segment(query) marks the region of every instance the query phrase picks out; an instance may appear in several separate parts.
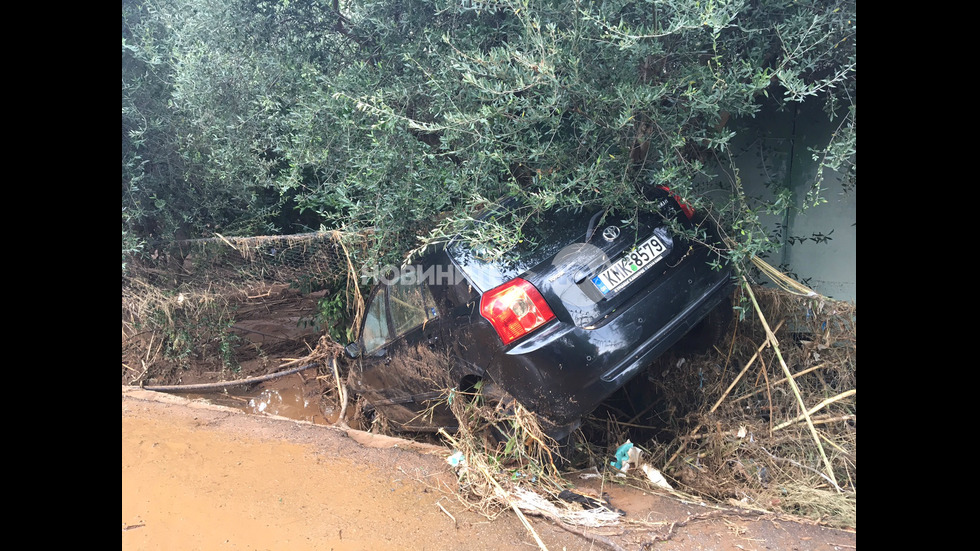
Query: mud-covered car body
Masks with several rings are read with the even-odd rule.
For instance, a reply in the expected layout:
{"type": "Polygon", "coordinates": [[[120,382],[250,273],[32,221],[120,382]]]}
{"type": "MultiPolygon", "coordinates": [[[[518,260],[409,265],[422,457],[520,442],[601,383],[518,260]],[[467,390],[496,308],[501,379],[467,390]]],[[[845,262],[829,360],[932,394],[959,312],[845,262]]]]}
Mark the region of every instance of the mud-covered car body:
{"type": "Polygon", "coordinates": [[[675,197],[662,189],[655,199],[660,213],[625,217],[606,211],[556,211],[530,221],[523,229],[528,239],[518,250],[490,262],[459,239],[426,255],[420,260],[381,280],[371,293],[359,340],[347,347],[349,355],[356,358],[350,376],[353,388],[400,430],[428,430],[456,425],[446,405],[454,390],[466,390],[481,384],[533,411],[549,435],[560,439],[576,428],[581,418],[649,365],[731,296],[731,269],[716,251],[702,243],[719,241],[715,226],[696,216],[675,197]],[[691,240],[670,229],[669,218],[701,236],[691,240]]]}

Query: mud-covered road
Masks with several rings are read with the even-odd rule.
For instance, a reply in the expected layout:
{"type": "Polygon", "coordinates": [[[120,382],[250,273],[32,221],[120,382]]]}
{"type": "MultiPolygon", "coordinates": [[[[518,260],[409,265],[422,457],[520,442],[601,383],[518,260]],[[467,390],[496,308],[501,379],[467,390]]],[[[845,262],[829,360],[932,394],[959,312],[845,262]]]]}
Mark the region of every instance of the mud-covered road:
{"type": "Polygon", "coordinates": [[[580,489],[605,492],[614,506],[626,512],[620,525],[605,528],[565,527],[544,518],[529,516],[530,530],[513,511],[505,510],[491,520],[458,496],[457,478],[445,460],[451,450],[401,439],[259,415],[124,386],[122,394],[122,549],[127,550],[447,550],[584,550],[597,549],[718,550],[855,550],[857,534],[757,512],[707,507],[625,485],[607,484],[598,489],[596,479],[581,481],[580,489]]]}

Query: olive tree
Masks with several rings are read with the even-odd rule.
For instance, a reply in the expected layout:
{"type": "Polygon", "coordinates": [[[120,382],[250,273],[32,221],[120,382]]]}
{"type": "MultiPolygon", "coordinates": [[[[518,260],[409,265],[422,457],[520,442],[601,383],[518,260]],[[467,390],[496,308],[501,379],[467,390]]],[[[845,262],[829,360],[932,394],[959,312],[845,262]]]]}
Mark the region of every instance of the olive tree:
{"type": "Polygon", "coordinates": [[[767,203],[748,199],[737,177],[720,178],[716,168],[731,162],[732,120],[752,119],[765,103],[818,102],[840,128],[813,154],[821,165],[806,204],[821,203],[823,171],[837,171],[853,185],[856,180],[856,3],[852,0],[511,0],[480,2],[469,0],[285,0],[256,2],[207,0],[130,1],[123,4],[123,237],[147,238],[147,221],[201,235],[209,231],[270,232],[322,227],[374,231],[377,255],[392,259],[459,231],[480,207],[503,196],[520,196],[525,208],[494,230],[471,238],[493,242],[498,250],[519,239],[521,220],[547,208],[595,205],[649,210],[644,191],[664,184],[699,207],[699,186],[725,186],[726,201],[712,206],[732,238],[731,256],[737,260],[771,247],[758,213],[793,207],[780,195],[767,203]]]}

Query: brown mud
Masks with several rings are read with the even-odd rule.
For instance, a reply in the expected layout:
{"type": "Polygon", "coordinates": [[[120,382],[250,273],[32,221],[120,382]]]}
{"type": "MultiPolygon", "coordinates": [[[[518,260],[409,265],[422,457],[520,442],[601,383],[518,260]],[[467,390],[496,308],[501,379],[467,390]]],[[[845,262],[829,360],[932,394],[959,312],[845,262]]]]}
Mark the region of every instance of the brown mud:
{"type": "Polygon", "coordinates": [[[829,528],[810,521],[737,508],[694,503],[629,482],[610,482],[608,478],[570,473],[568,478],[581,493],[605,494],[610,504],[624,513],[617,525],[598,528],[566,525],[529,514],[526,527],[515,512],[504,510],[489,519],[459,491],[456,474],[447,462],[448,448],[391,437],[224,407],[200,401],[123,386],[122,399],[122,546],[123,550],[212,549],[364,550],[369,549],[455,550],[522,550],[541,549],[574,551],[596,549],[717,550],[782,550],[815,551],[856,549],[856,532],[829,528]]]}

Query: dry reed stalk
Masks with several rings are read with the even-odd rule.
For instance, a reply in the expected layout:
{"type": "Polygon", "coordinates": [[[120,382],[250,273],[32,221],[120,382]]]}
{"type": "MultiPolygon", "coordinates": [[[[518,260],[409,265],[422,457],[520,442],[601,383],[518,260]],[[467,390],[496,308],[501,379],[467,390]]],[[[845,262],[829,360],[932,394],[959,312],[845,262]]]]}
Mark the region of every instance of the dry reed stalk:
{"type": "MultiPolygon", "coordinates": [[[[824,400],[812,408],[806,411],[806,415],[801,415],[793,419],[784,422],[776,426],[773,430],[780,430],[798,422],[818,411],[827,405],[856,394],[856,389],[852,389],[844,392],[833,397],[824,400]]],[[[813,423],[814,422],[811,418],[809,422],[813,423]]]]}
{"type": "MultiPolygon", "coordinates": [[[[791,278],[763,260],[753,255],[751,261],[759,270],[770,278],[779,288],[788,293],[799,296],[814,297],[822,297],[818,293],[791,278]]],[[[733,243],[729,242],[730,246],[733,243]]]]}
{"type": "MultiPolygon", "coordinates": [[[[821,438],[840,453],[846,454],[849,452],[843,448],[839,445],[835,443],[831,440],[825,435],[821,434],[821,438]]],[[[817,424],[825,424],[825,422],[821,423],[815,420],[814,423],[817,424]]]]}
{"type": "Polygon", "coordinates": [[[458,523],[455,517],[446,510],[441,504],[437,502],[437,506],[448,516],[453,520],[454,524],[458,524],[458,523]]]}
{"type": "Polygon", "coordinates": [[[341,404],[341,409],[337,419],[334,425],[345,429],[349,427],[346,421],[346,412],[348,401],[346,387],[341,380],[337,363],[335,356],[330,359],[331,365],[338,391],[338,399],[341,404]]]}
{"type": "MultiPolygon", "coordinates": [[[[347,248],[343,242],[342,235],[338,230],[334,230],[330,235],[340,246],[344,253],[345,260],[348,266],[347,289],[350,290],[353,286],[353,293],[356,301],[352,323],[352,327],[359,328],[364,314],[365,306],[363,297],[360,291],[360,286],[357,280],[357,276],[347,248]]],[[[356,334],[352,336],[356,338],[360,336],[356,334]]]]}
{"type": "MultiPolygon", "coordinates": [[[[547,547],[541,539],[530,523],[514,501],[510,499],[508,494],[507,500],[510,506],[515,512],[525,527],[531,534],[542,551],[548,551],[547,547]]],[[[494,481],[494,482],[499,489],[499,485],[494,481]]]]}
{"type": "MultiPolygon", "coordinates": [[[[821,368],[827,366],[827,363],[821,363],[821,364],[808,368],[793,375],[794,379],[801,377],[801,376],[821,368]]],[[[763,391],[765,389],[759,389],[739,397],[733,400],[733,404],[751,397],[763,391]]],[[[784,378],[774,381],[771,386],[777,385],[787,381],[787,378],[784,378]]],[[[778,325],[776,329],[778,332],[778,325]]]]}
{"type": "Polygon", "coordinates": [[[800,463],[791,459],[776,456],[763,447],[760,447],[761,450],[771,457],[774,461],[788,463],[800,469],[809,471],[819,476],[833,485],[834,488],[840,493],[844,492],[842,488],[837,484],[836,480],[806,465],[800,463]]]}
{"type": "Polygon", "coordinates": [[[215,233],[222,241],[236,251],[240,253],[245,257],[247,257],[245,252],[244,252],[237,247],[226,238],[220,234],[215,233]]]}
{"type": "MultiPolygon", "coordinates": [[[[760,356],[761,352],[771,344],[767,339],[762,345],[758,346],[755,353],[742,370],[736,377],[719,399],[709,411],[709,413],[715,412],[741,378],[760,356]]],[[[782,326],[785,320],[781,320],[776,326],[774,331],[778,331],[782,326]]]]}
{"type": "Polygon", "coordinates": [[[757,301],[749,283],[743,274],[742,278],[743,284],[767,335],[767,338],[771,343],[780,365],[801,408],[807,424],[825,466],[829,478],[837,489],[841,491],[834,476],[832,467],[821,442],[820,436],[812,422],[801,394],[800,390],[782,356],[775,334],[770,328],[760,306],[757,301]]]}
{"type": "Polygon", "coordinates": [[[838,422],[843,422],[856,420],[856,415],[842,415],[838,416],[818,418],[813,418],[814,424],[828,424],[838,422]]]}

